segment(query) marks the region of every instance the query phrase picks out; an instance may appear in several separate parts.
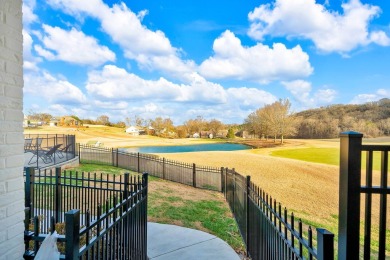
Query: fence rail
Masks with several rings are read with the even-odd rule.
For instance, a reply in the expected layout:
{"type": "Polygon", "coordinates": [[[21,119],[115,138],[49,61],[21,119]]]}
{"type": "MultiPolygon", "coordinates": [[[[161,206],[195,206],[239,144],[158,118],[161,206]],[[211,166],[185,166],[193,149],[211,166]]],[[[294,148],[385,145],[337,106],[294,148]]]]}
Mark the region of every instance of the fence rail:
{"type": "Polygon", "coordinates": [[[53,232],[55,228],[60,229],[58,223],[65,223],[64,234],[60,236],[59,241],[63,248],[62,252],[67,259],[147,259],[146,251],[147,239],[146,235],[147,219],[147,174],[135,176],[131,176],[127,173],[119,176],[61,171],[61,169],[40,171],[36,174],[34,168],[26,168],[25,199],[26,212],[25,223],[25,259],[33,259],[40,245],[46,235],[53,232]],[[32,246],[29,241],[34,241],[32,246]]]}
{"type": "Polygon", "coordinates": [[[306,230],[303,229],[304,225],[301,220],[297,220],[292,212],[289,217],[286,207],[282,210],[283,206],[250,181],[250,176],[245,177],[236,172],[234,169],[222,169],[222,174],[224,177],[224,194],[238,225],[240,232],[247,249],[247,253],[253,260],[260,259],[333,259],[334,255],[334,235],[325,229],[317,228],[317,246],[314,245],[313,232],[311,227],[307,225],[306,230]]]}
{"type": "Polygon", "coordinates": [[[79,152],[79,157],[82,162],[91,162],[116,166],[138,172],[146,171],[151,175],[168,180],[190,185],[195,187],[215,190],[223,192],[237,223],[242,237],[247,249],[247,254],[253,259],[334,259],[334,235],[323,228],[314,230],[310,227],[303,230],[304,225],[300,220],[296,221],[294,214],[287,216],[287,209],[281,210],[281,205],[277,206],[276,202],[251,182],[249,176],[245,177],[238,173],[233,169],[209,167],[169,160],[152,155],[136,153],[127,153],[122,151],[85,145],[80,145],[79,152]],[[313,231],[317,233],[317,239],[313,239],[313,231]],[[315,247],[314,241],[318,244],[315,247]]]}
{"type": "Polygon", "coordinates": [[[130,153],[117,149],[98,147],[80,144],[78,150],[78,154],[81,162],[102,164],[115,166],[137,172],[148,172],[148,174],[164,179],[188,185],[195,187],[219,191],[222,191],[221,168],[203,166],[190,163],[185,163],[158,157],[159,156],[137,153],[130,153]]]}
{"type": "Polygon", "coordinates": [[[24,153],[30,153],[31,157],[27,163],[26,161],[26,167],[36,167],[37,169],[55,165],[76,158],[76,142],[75,135],[53,134],[24,134],[24,153]]]}

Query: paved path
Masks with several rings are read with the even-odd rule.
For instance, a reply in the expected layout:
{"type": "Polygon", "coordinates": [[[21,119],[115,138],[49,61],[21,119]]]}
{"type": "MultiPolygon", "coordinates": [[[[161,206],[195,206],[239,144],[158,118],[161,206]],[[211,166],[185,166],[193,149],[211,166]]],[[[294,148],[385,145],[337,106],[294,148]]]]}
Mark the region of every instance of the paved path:
{"type": "Polygon", "coordinates": [[[152,223],[148,222],[148,245],[147,252],[149,259],[164,260],[180,259],[187,260],[212,259],[215,260],[219,259],[224,260],[239,260],[240,258],[236,253],[227,243],[215,236],[201,231],[172,225],[152,223]]]}

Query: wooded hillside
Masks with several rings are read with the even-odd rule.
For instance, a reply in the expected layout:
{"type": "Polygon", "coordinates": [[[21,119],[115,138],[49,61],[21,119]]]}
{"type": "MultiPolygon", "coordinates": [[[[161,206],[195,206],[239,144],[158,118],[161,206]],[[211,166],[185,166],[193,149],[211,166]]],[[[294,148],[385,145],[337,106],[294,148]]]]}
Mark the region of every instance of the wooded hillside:
{"type": "Polygon", "coordinates": [[[381,100],[360,105],[333,105],[325,107],[303,111],[295,114],[297,118],[297,126],[296,137],[303,138],[331,138],[338,137],[340,132],[350,130],[361,132],[367,137],[373,137],[390,134],[390,99],[381,99],[381,100]]]}

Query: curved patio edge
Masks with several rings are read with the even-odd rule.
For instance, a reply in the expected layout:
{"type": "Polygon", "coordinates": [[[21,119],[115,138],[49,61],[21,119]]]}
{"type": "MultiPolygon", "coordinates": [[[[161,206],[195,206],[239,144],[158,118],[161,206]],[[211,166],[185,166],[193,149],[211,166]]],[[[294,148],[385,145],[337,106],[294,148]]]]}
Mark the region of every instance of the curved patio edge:
{"type": "Polygon", "coordinates": [[[168,259],[187,259],[189,260],[208,259],[239,260],[240,258],[234,250],[223,240],[215,236],[205,232],[188,228],[173,225],[148,222],[147,252],[149,259],[163,260],[168,259]]]}
{"type": "MultiPolygon", "coordinates": [[[[39,165],[40,166],[39,169],[42,170],[58,167],[63,167],[63,168],[67,167],[71,167],[78,166],[79,164],[79,156],[75,156],[74,158],[68,160],[62,161],[64,160],[61,160],[54,164],[47,164],[40,160],[39,165]]],[[[33,155],[34,154],[28,153],[24,153],[25,159],[24,167],[32,167],[36,168],[36,164],[28,164],[29,161],[33,155]]]]}

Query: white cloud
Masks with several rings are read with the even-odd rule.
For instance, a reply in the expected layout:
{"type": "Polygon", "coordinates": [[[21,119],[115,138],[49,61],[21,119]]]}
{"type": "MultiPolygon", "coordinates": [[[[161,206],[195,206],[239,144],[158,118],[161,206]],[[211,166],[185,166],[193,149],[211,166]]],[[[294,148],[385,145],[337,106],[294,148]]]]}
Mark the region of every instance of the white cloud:
{"type": "Polygon", "coordinates": [[[230,31],[225,31],[220,37],[215,40],[213,45],[214,55],[203,62],[199,67],[200,74],[208,78],[230,78],[242,80],[251,80],[266,83],[276,80],[287,80],[305,77],[311,74],[313,70],[309,62],[309,56],[298,46],[288,50],[285,45],[280,43],[275,43],[271,48],[260,43],[252,47],[247,47],[242,45],[240,40],[230,31]]]}
{"type": "Polygon", "coordinates": [[[41,73],[25,73],[24,78],[24,90],[25,94],[36,96],[41,98],[43,104],[47,101],[51,102],[52,104],[56,103],[65,104],[77,104],[82,103],[86,101],[86,97],[79,88],[67,81],[53,76],[47,72],[43,72],[41,73]]]}
{"type": "Polygon", "coordinates": [[[35,47],[35,52],[49,60],[60,60],[77,64],[86,64],[98,66],[108,61],[115,61],[115,54],[105,46],[99,45],[96,39],[90,36],[85,35],[84,33],[73,28],[69,31],[67,31],[58,27],[52,27],[48,25],[43,25],[44,35],[42,40],[44,47],[37,45],[35,47]]]}
{"type": "Polygon", "coordinates": [[[33,12],[36,5],[36,1],[34,0],[24,0],[23,3],[22,7],[23,19],[23,25],[25,29],[29,27],[30,24],[37,21],[38,19],[37,15],[33,12]]]}
{"type": "Polygon", "coordinates": [[[124,54],[127,58],[136,60],[141,68],[145,68],[153,70],[160,70],[168,74],[186,81],[195,68],[195,63],[190,60],[182,60],[180,50],[172,46],[169,40],[161,30],[152,31],[141,23],[145,15],[147,15],[147,11],[143,10],[137,14],[133,12],[127,7],[125,3],[115,4],[111,7],[105,4],[100,0],[87,1],[71,0],[50,0],[49,4],[66,12],[75,15],[80,15],[85,14],[96,18],[101,22],[102,30],[108,34],[116,43],[120,45],[124,52],[124,54]]]}
{"type": "Polygon", "coordinates": [[[312,93],[312,86],[310,82],[302,80],[297,80],[293,81],[287,82],[282,82],[286,89],[293,95],[294,99],[300,103],[300,107],[305,109],[319,106],[329,104],[333,101],[336,96],[337,92],[333,89],[326,88],[317,90],[316,92],[312,93]]]}
{"type": "Polygon", "coordinates": [[[268,4],[261,5],[249,13],[248,17],[251,24],[248,34],[255,39],[262,40],[266,35],[277,36],[282,36],[303,38],[312,40],[318,49],[325,52],[336,52],[345,53],[357,48],[363,46],[373,43],[386,46],[390,45],[390,38],[382,31],[376,31],[370,32],[369,28],[369,23],[380,14],[380,8],[369,4],[363,4],[358,0],[351,0],[342,4],[343,13],[339,13],[335,11],[327,10],[325,5],[318,4],[313,0],[276,0],[272,5],[268,4]]]}
{"type": "Polygon", "coordinates": [[[199,75],[194,73],[189,84],[176,84],[163,78],[156,80],[146,80],[113,65],[106,65],[100,70],[96,70],[89,73],[86,87],[95,110],[103,107],[108,111],[118,110],[115,116],[121,115],[122,119],[129,115],[136,115],[146,118],[154,118],[158,116],[169,117],[179,125],[189,118],[193,118],[200,115],[210,119],[217,118],[226,122],[238,122],[242,120],[252,111],[264,105],[275,101],[276,97],[265,91],[253,88],[248,88],[244,87],[224,89],[221,85],[208,81],[199,75]]]}
{"type": "Polygon", "coordinates": [[[32,54],[32,48],[33,40],[29,33],[25,30],[23,29],[22,34],[23,32],[23,68],[26,70],[38,71],[37,62],[38,64],[41,60],[40,58],[36,57],[32,54]]]}
{"type": "Polygon", "coordinates": [[[390,89],[379,89],[374,93],[359,94],[352,99],[350,103],[353,104],[361,104],[369,102],[377,101],[383,98],[390,98],[390,89]]]}
{"type": "Polygon", "coordinates": [[[222,103],[226,101],[226,94],[222,86],[207,81],[198,75],[193,74],[190,85],[172,83],[164,78],[156,80],[145,80],[132,73],[128,73],[125,69],[119,68],[113,65],[107,65],[100,71],[95,70],[89,73],[88,78],[88,82],[86,88],[90,94],[94,95],[101,98],[113,100],[129,99],[134,100],[141,99],[145,99],[161,100],[179,102],[191,102],[200,101],[206,103],[222,103]]]}
{"type": "Polygon", "coordinates": [[[268,92],[261,90],[253,88],[250,88],[243,87],[239,88],[230,88],[226,90],[231,101],[232,102],[234,102],[241,107],[246,108],[259,108],[267,104],[270,104],[276,101],[277,99],[276,97],[268,92]]]}

